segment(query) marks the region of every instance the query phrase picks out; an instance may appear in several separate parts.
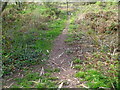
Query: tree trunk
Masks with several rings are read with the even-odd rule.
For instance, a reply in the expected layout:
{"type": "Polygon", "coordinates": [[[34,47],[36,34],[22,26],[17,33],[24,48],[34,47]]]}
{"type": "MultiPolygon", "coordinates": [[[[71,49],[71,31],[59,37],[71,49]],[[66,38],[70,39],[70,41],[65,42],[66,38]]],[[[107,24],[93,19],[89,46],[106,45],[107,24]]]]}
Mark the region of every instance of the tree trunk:
{"type": "Polygon", "coordinates": [[[6,7],[8,2],[4,2],[3,6],[2,7],[2,11],[0,12],[3,12],[6,7]]]}
{"type": "Polygon", "coordinates": [[[68,8],[69,10],[68,3],[67,1],[67,15],[69,15],[69,11],[68,8]]]}

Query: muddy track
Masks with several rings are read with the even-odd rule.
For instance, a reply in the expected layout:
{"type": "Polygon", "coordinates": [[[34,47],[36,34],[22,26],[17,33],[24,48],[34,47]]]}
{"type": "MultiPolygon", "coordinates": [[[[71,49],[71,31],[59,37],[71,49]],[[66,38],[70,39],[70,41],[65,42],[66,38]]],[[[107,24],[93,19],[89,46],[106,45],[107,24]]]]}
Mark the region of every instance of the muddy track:
{"type": "Polygon", "coordinates": [[[67,82],[67,85],[63,85],[63,88],[76,88],[77,84],[79,84],[79,80],[78,79],[74,77],[74,75],[76,72],[76,70],[71,68],[72,66],[72,55],[68,55],[66,52],[66,50],[69,50],[70,48],[71,47],[66,44],[68,43],[65,43],[66,38],[67,38],[69,23],[69,18],[71,17],[68,17],[68,22],[67,20],[66,26],[62,33],[62,34],[59,35],[56,40],[55,40],[53,49],[50,55],[50,59],[48,61],[50,66],[52,66],[52,68],[59,68],[60,70],[60,72],[58,73],[53,73],[54,78],[55,77],[58,77],[59,78],[59,82],[67,82]]]}

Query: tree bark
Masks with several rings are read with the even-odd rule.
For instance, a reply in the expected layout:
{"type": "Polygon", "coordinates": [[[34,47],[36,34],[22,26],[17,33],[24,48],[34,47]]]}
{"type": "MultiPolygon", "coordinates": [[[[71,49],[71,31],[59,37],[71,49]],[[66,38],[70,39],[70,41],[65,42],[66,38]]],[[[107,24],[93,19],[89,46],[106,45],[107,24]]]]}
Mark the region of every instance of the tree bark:
{"type": "Polygon", "coordinates": [[[0,12],[3,12],[6,7],[8,2],[4,2],[3,6],[2,7],[2,11],[0,12]]]}

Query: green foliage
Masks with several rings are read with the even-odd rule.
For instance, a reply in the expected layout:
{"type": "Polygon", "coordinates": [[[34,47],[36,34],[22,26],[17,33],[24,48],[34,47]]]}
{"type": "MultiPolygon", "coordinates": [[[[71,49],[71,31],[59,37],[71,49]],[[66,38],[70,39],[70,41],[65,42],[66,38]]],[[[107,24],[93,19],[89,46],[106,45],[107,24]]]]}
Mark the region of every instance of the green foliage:
{"type": "Polygon", "coordinates": [[[85,72],[83,72],[81,71],[76,73],[75,76],[75,77],[82,78],[83,78],[84,81],[87,81],[86,84],[89,88],[96,88],[103,87],[107,88],[111,87],[111,83],[114,83],[115,81],[116,80],[111,81],[113,80],[109,79],[109,77],[107,77],[96,70],[94,69],[90,69],[85,72]]]}
{"type": "Polygon", "coordinates": [[[60,72],[60,69],[58,68],[54,68],[56,69],[46,69],[44,70],[50,73],[55,72],[60,72]]]}
{"type": "Polygon", "coordinates": [[[48,80],[58,80],[58,78],[56,77],[52,77],[48,78],[48,80]]]}
{"type": "Polygon", "coordinates": [[[75,64],[74,69],[77,69],[79,70],[83,67],[81,65],[76,65],[75,64]]]}
{"type": "Polygon", "coordinates": [[[51,75],[51,73],[45,73],[44,76],[48,76],[47,77],[51,75]]]}
{"type": "Polygon", "coordinates": [[[64,27],[65,26],[64,23],[66,20],[66,16],[63,11],[60,11],[61,13],[57,17],[55,13],[52,17],[56,17],[60,19],[54,19],[47,17],[50,16],[51,16],[50,11],[58,12],[59,10],[56,10],[54,6],[52,6],[49,8],[44,5],[38,5],[34,3],[28,4],[24,3],[23,5],[24,5],[22,10],[17,10],[16,8],[12,8],[17,6],[13,5],[8,5],[8,8],[7,7],[6,10],[8,9],[8,12],[7,14],[3,15],[3,20],[4,18],[3,25],[3,42],[2,40],[3,48],[2,56],[3,58],[3,67],[4,75],[9,74],[11,73],[9,72],[13,72],[17,69],[21,69],[25,66],[36,65],[34,64],[39,64],[48,59],[48,56],[51,50],[53,42],[54,39],[60,34],[64,27]],[[54,8],[55,10],[51,9],[54,8]],[[13,12],[10,11],[13,10],[13,12]],[[49,10],[49,14],[48,12],[49,10]],[[11,23],[8,23],[9,22],[11,23]]]}
{"type": "Polygon", "coordinates": [[[37,88],[49,88],[56,87],[56,82],[53,82],[59,78],[55,77],[50,77],[50,74],[52,73],[48,73],[48,72],[43,75],[44,76],[39,76],[39,73],[35,73],[29,72],[27,73],[26,74],[23,78],[19,78],[15,79],[17,81],[16,85],[13,85],[12,88],[22,88],[20,87],[25,88],[32,88],[30,87],[37,88]]]}
{"type": "Polygon", "coordinates": [[[74,38],[70,37],[69,37],[64,41],[66,42],[70,42],[74,41],[74,38]]]}
{"type": "Polygon", "coordinates": [[[88,82],[87,81],[87,85],[91,88],[105,87],[108,88],[110,87],[110,82],[107,77],[103,75],[99,72],[93,69],[90,70],[89,71],[88,69],[87,74],[85,78],[88,82]],[[92,82],[92,83],[91,84],[91,82],[92,82]]]}
{"type": "Polygon", "coordinates": [[[96,5],[100,5],[98,6],[102,5],[102,2],[101,1],[97,1],[96,4],[96,5]]]}
{"type": "Polygon", "coordinates": [[[48,22],[49,26],[49,29],[51,30],[47,31],[39,31],[40,35],[39,36],[40,39],[36,41],[36,47],[35,47],[37,50],[41,50],[43,53],[48,54],[49,54],[49,53],[51,49],[52,45],[52,41],[59,35],[64,27],[64,25],[63,25],[65,20],[56,20],[55,22],[54,20],[54,24],[51,20],[51,22],[48,22]],[[48,50],[49,52],[47,52],[48,50]]]}
{"type": "Polygon", "coordinates": [[[59,18],[61,16],[59,15],[63,13],[57,8],[57,3],[56,2],[52,3],[51,1],[51,3],[47,2],[44,2],[45,8],[46,6],[46,11],[45,12],[47,15],[48,16],[52,18],[59,18]]]}
{"type": "Polygon", "coordinates": [[[79,41],[81,39],[82,35],[80,32],[77,34],[69,34],[66,40],[64,41],[67,42],[69,44],[71,44],[75,41],[79,41]]]}
{"type": "Polygon", "coordinates": [[[75,77],[80,78],[84,78],[86,74],[87,73],[83,72],[80,71],[76,73],[75,76],[75,77]]]}
{"type": "Polygon", "coordinates": [[[72,62],[75,64],[76,64],[83,62],[79,59],[76,59],[72,62]]]}

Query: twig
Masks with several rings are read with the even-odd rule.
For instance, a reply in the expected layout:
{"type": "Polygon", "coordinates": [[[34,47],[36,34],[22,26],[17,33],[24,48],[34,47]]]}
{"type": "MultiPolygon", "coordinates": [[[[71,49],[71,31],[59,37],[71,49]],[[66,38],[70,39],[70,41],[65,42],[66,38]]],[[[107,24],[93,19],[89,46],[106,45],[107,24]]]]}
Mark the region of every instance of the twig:
{"type": "Polygon", "coordinates": [[[62,70],[67,71],[62,67],[59,68],[64,69],[62,70]]]}
{"type": "Polygon", "coordinates": [[[11,85],[7,87],[10,88],[14,83],[14,82],[10,84],[11,85]]]}
{"type": "Polygon", "coordinates": [[[111,83],[114,90],[115,90],[115,88],[112,82],[111,83]]]}
{"type": "Polygon", "coordinates": [[[34,83],[36,84],[39,84],[40,83],[40,79],[37,81],[29,81],[34,83]]]}
{"type": "Polygon", "coordinates": [[[60,58],[64,53],[64,52],[60,54],[57,58],[60,58]]]}
{"type": "Polygon", "coordinates": [[[20,73],[17,75],[20,76],[20,73]]]}
{"type": "Polygon", "coordinates": [[[79,85],[85,88],[90,88],[88,87],[83,84],[81,84],[79,85]]]}
{"type": "Polygon", "coordinates": [[[13,79],[14,78],[11,78],[6,81],[9,81],[13,79]]]}
{"type": "Polygon", "coordinates": [[[59,86],[57,90],[60,90],[62,87],[63,85],[63,81],[59,86]]]}
{"type": "Polygon", "coordinates": [[[103,87],[99,87],[100,89],[111,90],[110,88],[103,87]]]}
{"type": "Polygon", "coordinates": [[[72,68],[73,64],[73,62],[72,60],[70,67],[72,68]]]}
{"type": "Polygon", "coordinates": [[[49,53],[49,50],[46,51],[49,53]]]}
{"type": "Polygon", "coordinates": [[[44,68],[42,67],[40,74],[41,77],[44,73],[44,68]]]}
{"type": "Polygon", "coordinates": [[[21,77],[22,79],[23,77],[23,73],[21,77]]]}
{"type": "Polygon", "coordinates": [[[64,61],[64,58],[63,61],[62,60],[61,65],[64,61]]]}
{"type": "Polygon", "coordinates": [[[58,65],[60,64],[54,63],[56,62],[51,61],[53,64],[58,65]]]}
{"type": "Polygon", "coordinates": [[[112,55],[115,55],[115,51],[116,52],[118,48],[115,48],[112,55]]]}

